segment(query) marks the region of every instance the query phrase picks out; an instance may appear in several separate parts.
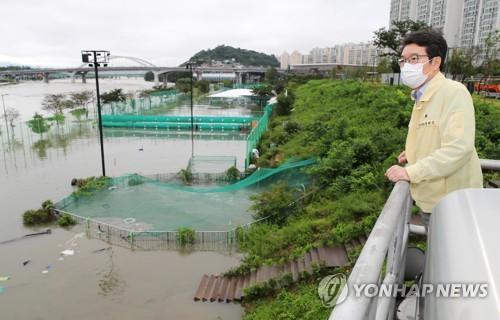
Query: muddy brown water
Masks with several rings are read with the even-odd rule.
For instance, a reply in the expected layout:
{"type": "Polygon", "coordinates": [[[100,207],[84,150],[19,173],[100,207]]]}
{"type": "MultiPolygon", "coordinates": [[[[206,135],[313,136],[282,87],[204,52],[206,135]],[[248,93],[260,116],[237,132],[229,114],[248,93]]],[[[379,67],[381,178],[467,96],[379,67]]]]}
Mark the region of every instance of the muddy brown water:
{"type": "MultiPolygon", "coordinates": [[[[13,320],[48,319],[239,319],[242,314],[242,307],[237,304],[217,304],[194,302],[193,295],[204,273],[213,274],[222,272],[238,264],[239,256],[212,252],[198,252],[187,254],[171,251],[140,252],[118,247],[110,247],[102,241],[87,238],[73,231],[51,226],[53,233],[6,244],[0,246],[0,276],[10,276],[9,280],[0,283],[5,289],[0,295],[0,319],[13,320]],[[61,250],[74,249],[74,256],[61,256],[61,250]],[[25,267],[22,263],[29,260],[25,267]]],[[[20,217],[25,210],[38,207],[46,199],[58,200],[68,195],[72,190],[70,184],[71,178],[99,175],[101,171],[98,140],[95,128],[90,125],[67,125],[61,132],[53,131],[44,138],[51,142],[43,148],[35,143],[41,138],[21,125],[16,130],[15,143],[8,144],[2,127],[0,158],[0,241],[6,240],[44,229],[24,228],[20,217]]],[[[161,172],[175,172],[186,166],[191,150],[191,140],[182,135],[178,137],[157,137],[149,135],[133,134],[119,137],[107,135],[105,141],[106,168],[108,175],[113,176],[136,172],[146,174],[161,172]],[[144,152],[137,151],[142,145],[144,152]]],[[[230,153],[237,156],[238,163],[242,163],[245,150],[245,140],[219,140],[215,139],[195,141],[199,154],[226,155],[230,153]]]]}

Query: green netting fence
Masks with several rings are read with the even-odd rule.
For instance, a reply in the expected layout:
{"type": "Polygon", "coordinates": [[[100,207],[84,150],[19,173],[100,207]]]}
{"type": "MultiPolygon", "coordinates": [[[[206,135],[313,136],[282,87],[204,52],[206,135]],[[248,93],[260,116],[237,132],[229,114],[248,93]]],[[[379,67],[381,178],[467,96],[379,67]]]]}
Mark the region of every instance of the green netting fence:
{"type": "MultiPolygon", "coordinates": [[[[192,125],[190,116],[172,115],[155,116],[149,115],[102,115],[103,127],[127,128],[160,129],[190,130],[192,125]]],[[[246,116],[193,116],[194,130],[199,131],[208,130],[235,131],[250,130],[252,123],[257,122],[258,117],[246,116]]]]}
{"type": "MultiPolygon", "coordinates": [[[[260,183],[271,181],[273,177],[277,177],[293,173],[299,175],[298,179],[286,177],[288,185],[301,185],[305,176],[300,169],[317,162],[312,159],[286,163],[276,168],[262,168],[235,183],[208,187],[198,186],[190,186],[180,183],[177,174],[157,174],[152,176],[128,175],[110,179],[102,190],[96,190],[89,195],[79,196],[71,195],[56,203],[54,210],[60,214],[70,214],[78,223],[77,228],[84,230],[89,237],[100,239],[109,243],[142,250],[170,249],[181,249],[183,245],[175,226],[171,229],[156,231],[154,222],[149,228],[142,224],[126,224],[124,217],[132,217],[142,221],[149,222],[146,218],[151,216],[149,211],[157,212],[157,216],[153,217],[153,221],[162,221],[168,225],[177,223],[179,219],[193,222],[200,216],[204,219],[219,219],[225,227],[214,229],[198,229],[193,225],[181,225],[195,230],[191,247],[197,250],[217,250],[235,248],[238,230],[248,228],[251,224],[262,221],[241,220],[241,212],[235,214],[234,210],[240,210],[241,204],[233,203],[243,201],[243,213],[247,210],[250,204],[248,196],[255,193],[251,188],[271,185],[260,183]],[[177,212],[175,207],[194,202],[201,202],[194,206],[198,211],[194,212],[185,211],[177,212]],[[162,203],[154,203],[159,199],[151,196],[151,192],[170,197],[166,206],[162,203]],[[86,208],[75,213],[72,209],[78,202],[86,208]],[[114,208],[119,208],[118,216],[113,217],[114,208]],[[112,217],[102,217],[102,212],[112,217]],[[155,210],[150,210],[152,205],[156,205],[155,210]],[[92,205],[93,197],[98,200],[92,205]],[[115,204],[109,201],[114,198],[115,204]],[[108,207],[101,207],[104,203],[108,207]],[[193,216],[195,220],[190,220],[193,216]]],[[[212,178],[224,180],[222,175],[212,175],[212,178]]]]}
{"type": "Polygon", "coordinates": [[[257,147],[261,137],[267,130],[270,118],[272,114],[273,110],[273,104],[269,104],[265,106],[263,114],[258,123],[252,130],[248,136],[247,139],[246,151],[245,170],[249,166],[252,155],[252,150],[257,147]]]}
{"type": "Polygon", "coordinates": [[[230,167],[236,167],[237,163],[237,158],[233,156],[208,156],[194,156],[190,158],[188,163],[187,170],[188,171],[193,174],[194,173],[224,174],[230,167]]]}
{"type": "Polygon", "coordinates": [[[260,83],[242,83],[238,84],[236,83],[234,84],[233,85],[233,89],[253,89],[262,86],[262,84],[260,83]]]}
{"type": "Polygon", "coordinates": [[[181,93],[175,90],[164,91],[152,92],[149,96],[145,96],[137,98],[131,98],[124,101],[107,103],[102,105],[102,115],[127,114],[135,114],[143,112],[152,109],[156,108],[163,107],[170,104],[175,105],[178,99],[183,96],[181,93]]]}

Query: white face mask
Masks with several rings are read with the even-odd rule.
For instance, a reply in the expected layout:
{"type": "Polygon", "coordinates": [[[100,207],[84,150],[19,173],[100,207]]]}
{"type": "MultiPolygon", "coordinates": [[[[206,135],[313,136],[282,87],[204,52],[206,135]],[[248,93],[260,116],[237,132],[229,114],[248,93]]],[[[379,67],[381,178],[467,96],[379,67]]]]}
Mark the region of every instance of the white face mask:
{"type": "Polygon", "coordinates": [[[432,60],[422,63],[413,64],[406,62],[401,70],[401,81],[406,85],[413,89],[414,89],[422,85],[426,81],[428,76],[423,73],[423,68],[425,64],[431,61],[432,60]]]}

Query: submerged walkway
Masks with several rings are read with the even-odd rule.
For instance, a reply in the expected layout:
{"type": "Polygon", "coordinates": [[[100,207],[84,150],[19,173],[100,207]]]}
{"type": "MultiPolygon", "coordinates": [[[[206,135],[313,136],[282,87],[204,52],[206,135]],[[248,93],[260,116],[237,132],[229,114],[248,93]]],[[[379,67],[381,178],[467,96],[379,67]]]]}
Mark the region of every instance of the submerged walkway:
{"type": "Polygon", "coordinates": [[[244,289],[253,285],[281,277],[285,274],[291,274],[294,282],[298,281],[304,274],[311,274],[313,271],[313,266],[338,267],[344,266],[349,262],[348,253],[352,248],[360,245],[363,246],[366,241],[366,237],[361,237],[357,240],[354,240],[343,246],[337,246],[314,248],[308,252],[302,257],[285,264],[273,266],[263,266],[245,276],[237,277],[228,277],[220,275],[203,275],[203,276],[194,296],[195,301],[223,302],[240,301],[244,298],[244,289]]]}

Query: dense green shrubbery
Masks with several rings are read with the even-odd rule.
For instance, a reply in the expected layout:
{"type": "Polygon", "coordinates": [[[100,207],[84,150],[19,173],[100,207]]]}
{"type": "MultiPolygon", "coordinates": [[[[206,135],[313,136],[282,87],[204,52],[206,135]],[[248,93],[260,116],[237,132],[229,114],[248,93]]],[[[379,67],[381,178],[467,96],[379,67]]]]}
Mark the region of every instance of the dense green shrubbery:
{"type": "Polygon", "coordinates": [[[177,230],[178,234],[178,240],[182,247],[183,246],[190,245],[194,244],[195,240],[195,231],[192,229],[184,227],[182,227],[177,230]]]}
{"type": "Polygon", "coordinates": [[[477,96],[475,96],[474,101],[476,121],[476,147],[480,158],[496,159],[500,159],[500,103],[477,96]]]}
{"type": "Polygon", "coordinates": [[[87,196],[91,195],[95,191],[110,187],[112,182],[112,178],[101,176],[103,177],[90,177],[82,179],[78,179],[76,183],[77,190],[73,192],[73,195],[78,197],[81,196],[87,196]]]}
{"type": "Polygon", "coordinates": [[[278,115],[273,118],[260,144],[261,158],[258,164],[277,165],[291,158],[318,158],[318,163],[309,169],[317,189],[300,203],[294,202],[297,197],[294,190],[282,185],[254,197],[254,218],[270,217],[265,224],[255,225],[242,237],[241,248],[248,253],[247,262],[255,264],[283,262],[300,256],[312,247],[328,243],[341,243],[369,232],[379,213],[391,186],[383,175],[387,167],[395,163],[397,154],[403,149],[412,104],[408,90],[398,87],[389,87],[371,83],[353,82],[335,82],[328,80],[312,80],[302,85],[289,84],[288,91],[290,96],[294,97],[293,112],[286,116],[278,115]]]}
{"type": "Polygon", "coordinates": [[[241,175],[241,173],[235,166],[231,166],[225,173],[225,175],[226,179],[230,182],[234,182],[240,179],[241,175]]]}
{"type": "Polygon", "coordinates": [[[141,176],[137,175],[132,175],[128,180],[128,185],[130,186],[134,186],[139,185],[144,183],[144,179],[141,176]]]}
{"type": "Polygon", "coordinates": [[[317,283],[303,283],[293,290],[281,290],[273,300],[265,299],[260,299],[249,304],[245,305],[246,309],[245,320],[291,319],[310,320],[327,319],[331,312],[330,308],[323,306],[317,294],[317,283]]]}
{"type": "MultiPolygon", "coordinates": [[[[275,166],[291,158],[319,158],[318,163],[309,169],[319,190],[299,205],[287,208],[287,203],[292,203],[296,196],[293,190],[280,186],[262,194],[253,197],[255,218],[271,216],[267,224],[255,225],[242,237],[241,248],[253,257],[246,259],[257,265],[261,263],[285,261],[302,254],[312,246],[327,243],[342,243],[370,231],[391,189],[391,185],[384,176],[385,169],[396,163],[396,156],[403,150],[413,103],[409,96],[409,89],[378,84],[349,81],[339,82],[328,80],[313,80],[300,85],[289,81],[287,91],[294,91],[295,101],[290,116],[274,116],[259,146],[261,153],[259,164],[275,166]]],[[[479,156],[500,159],[500,107],[487,100],[475,96],[476,122],[476,144],[479,156]]]]}
{"type": "Polygon", "coordinates": [[[295,200],[295,195],[292,189],[283,183],[274,186],[271,191],[251,196],[251,198],[254,202],[251,208],[255,213],[253,217],[257,220],[263,218],[267,218],[267,222],[279,225],[285,223],[287,217],[293,215],[297,208],[297,204],[295,200]]]}
{"type": "MultiPolygon", "coordinates": [[[[396,156],[403,150],[413,103],[407,88],[351,81],[311,80],[304,84],[298,79],[288,82],[287,90],[294,93],[295,99],[291,114],[282,113],[275,115],[269,125],[269,129],[261,140],[259,147],[260,154],[259,165],[275,166],[292,158],[318,158],[318,163],[308,169],[314,180],[312,196],[291,207],[286,206],[296,198],[295,191],[283,185],[254,197],[255,218],[271,216],[265,223],[255,224],[248,230],[238,234],[238,243],[246,255],[239,270],[244,271],[266,264],[282,263],[300,257],[311,248],[325,244],[339,244],[370,232],[392,187],[384,176],[385,169],[396,163],[396,156]]],[[[315,292],[315,285],[307,285],[293,293],[284,291],[272,302],[255,303],[247,306],[247,319],[267,319],[279,316],[288,319],[319,319],[327,317],[329,310],[323,310],[315,292]],[[300,307],[307,301],[308,305],[302,311],[300,307]]],[[[489,101],[474,96],[476,115],[476,148],[481,158],[500,159],[500,107],[489,101]]],[[[251,292],[254,296],[267,295],[260,286],[251,292]]]]}
{"type": "Polygon", "coordinates": [[[180,179],[181,179],[183,183],[188,184],[193,181],[193,175],[191,171],[186,169],[181,169],[179,172],[180,179]]]}
{"type": "Polygon", "coordinates": [[[69,227],[74,225],[78,223],[76,221],[71,215],[67,214],[63,214],[57,221],[57,224],[62,227],[69,227]]]}
{"type": "Polygon", "coordinates": [[[34,210],[27,210],[23,215],[23,224],[27,226],[32,226],[48,224],[54,222],[57,218],[57,216],[53,214],[51,210],[54,206],[51,200],[47,200],[42,203],[41,208],[34,210]]]}
{"type": "Polygon", "coordinates": [[[67,227],[75,225],[77,223],[70,215],[66,214],[59,216],[53,213],[54,204],[51,200],[47,200],[42,203],[41,208],[34,210],[27,210],[23,215],[23,224],[27,226],[47,225],[56,222],[59,226],[63,227],[67,227]]]}
{"type": "Polygon", "coordinates": [[[275,110],[276,114],[280,116],[282,116],[289,115],[292,109],[295,98],[292,92],[284,92],[280,94],[279,93],[277,100],[277,104],[275,110]]]}

